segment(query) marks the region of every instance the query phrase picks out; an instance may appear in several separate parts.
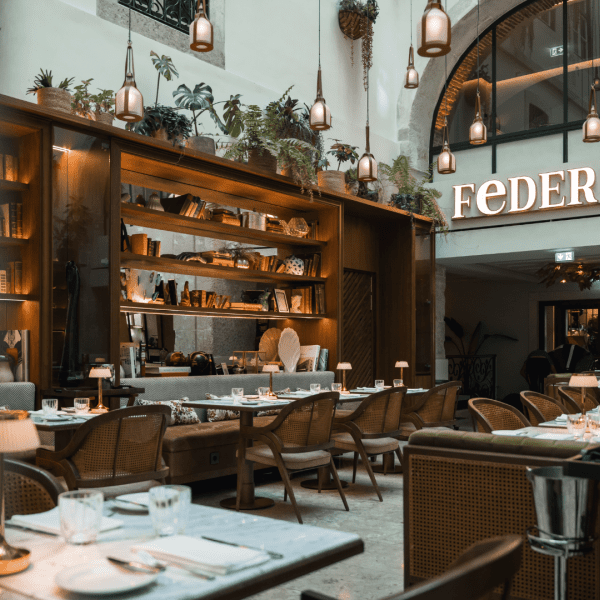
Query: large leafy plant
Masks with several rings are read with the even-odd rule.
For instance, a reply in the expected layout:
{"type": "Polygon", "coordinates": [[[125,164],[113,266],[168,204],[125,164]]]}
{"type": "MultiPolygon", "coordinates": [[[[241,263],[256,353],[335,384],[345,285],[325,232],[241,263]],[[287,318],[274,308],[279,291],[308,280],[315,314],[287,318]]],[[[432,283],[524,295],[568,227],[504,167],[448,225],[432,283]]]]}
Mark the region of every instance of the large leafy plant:
{"type": "Polygon", "coordinates": [[[160,81],[161,76],[165,78],[167,81],[171,81],[174,77],[178,77],[179,73],[175,67],[171,58],[165,55],[160,56],[152,50],[150,54],[153,64],[158,72],[157,87],[156,93],[155,106],[158,106],[158,100],[160,81]]]}
{"type": "Polygon", "coordinates": [[[448,336],[445,337],[445,342],[453,345],[461,356],[474,356],[480,351],[486,342],[492,339],[511,341],[517,342],[517,338],[503,334],[492,334],[484,333],[484,324],[480,321],[476,326],[472,333],[468,334],[464,327],[452,317],[444,317],[444,322],[454,337],[448,336]]]}
{"type": "Polygon", "coordinates": [[[169,140],[185,140],[190,136],[192,129],[190,119],[184,115],[169,107],[159,105],[144,107],[144,117],[141,121],[134,123],[127,123],[126,128],[142,135],[151,136],[160,130],[165,130],[169,140]]]}
{"type": "MultiPolygon", "coordinates": [[[[41,69],[39,74],[35,77],[33,86],[27,90],[27,94],[37,93],[38,90],[44,88],[53,88],[53,78],[52,71],[45,71],[41,69]]],[[[75,79],[73,78],[66,78],[56,87],[70,92],[69,87],[75,79]]]]}

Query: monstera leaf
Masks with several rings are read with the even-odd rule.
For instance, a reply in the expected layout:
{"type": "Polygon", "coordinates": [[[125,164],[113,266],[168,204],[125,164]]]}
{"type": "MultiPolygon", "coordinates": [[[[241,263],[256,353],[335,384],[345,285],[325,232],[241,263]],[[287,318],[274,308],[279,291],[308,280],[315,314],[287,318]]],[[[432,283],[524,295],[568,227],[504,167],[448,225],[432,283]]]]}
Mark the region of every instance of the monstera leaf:
{"type": "Polygon", "coordinates": [[[224,118],[226,130],[223,132],[235,138],[239,137],[243,129],[243,122],[239,117],[241,103],[239,99],[241,94],[231,95],[229,100],[224,103],[224,118]]]}
{"type": "Polygon", "coordinates": [[[181,84],[173,94],[176,106],[195,112],[198,111],[203,111],[211,108],[214,102],[214,97],[210,86],[203,82],[196,85],[192,92],[185,84],[181,84]]]}
{"type": "Polygon", "coordinates": [[[179,74],[173,63],[171,58],[165,55],[160,56],[159,58],[158,54],[151,50],[151,59],[156,69],[167,81],[171,81],[174,76],[178,78],[179,74]]]}

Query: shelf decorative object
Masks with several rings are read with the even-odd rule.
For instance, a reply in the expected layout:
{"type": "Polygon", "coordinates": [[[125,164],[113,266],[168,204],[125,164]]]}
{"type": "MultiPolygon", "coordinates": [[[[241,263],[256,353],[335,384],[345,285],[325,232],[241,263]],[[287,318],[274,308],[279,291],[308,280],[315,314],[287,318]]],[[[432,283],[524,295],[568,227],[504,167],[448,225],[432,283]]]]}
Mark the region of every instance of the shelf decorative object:
{"type": "Polygon", "coordinates": [[[281,334],[278,346],[279,356],[284,366],[285,372],[290,373],[295,372],[296,367],[300,358],[300,343],[298,335],[295,330],[286,327],[281,334]]]}
{"type": "Polygon", "coordinates": [[[285,268],[285,273],[287,274],[301,276],[304,274],[304,261],[296,256],[292,255],[284,260],[285,268]]]}
{"type": "Polygon", "coordinates": [[[259,346],[259,352],[265,355],[265,362],[276,362],[279,357],[279,351],[278,347],[280,338],[282,333],[280,329],[272,327],[267,330],[260,339],[259,346]]]}

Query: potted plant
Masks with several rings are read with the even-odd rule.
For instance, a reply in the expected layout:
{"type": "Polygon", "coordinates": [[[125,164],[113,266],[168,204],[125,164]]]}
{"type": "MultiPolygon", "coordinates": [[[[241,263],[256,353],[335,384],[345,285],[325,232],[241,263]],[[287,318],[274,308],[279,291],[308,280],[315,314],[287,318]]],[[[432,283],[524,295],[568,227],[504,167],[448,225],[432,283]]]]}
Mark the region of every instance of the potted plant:
{"type": "Polygon", "coordinates": [[[91,107],[91,96],[88,90],[89,85],[93,79],[86,80],[82,80],[81,84],[74,87],[74,92],[71,97],[71,112],[76,115],[85,118],[91,119],[92,110],[91,107]]]}
{"type": "Polygon", "coordinates": [[[348,144],[343,144],[339,139],[334,139],[334,143],[326,154],[333,156],[338,162],[338,170],[326,170],[330,163],[325,159],[325,170],[322,170],[317,173],[319,186],[340,193],[346,193],[346,174],[340,168],[342,164],[349,161],[353,165],[359,158],[356,151],[357,147],[352,146],[348,144]]]}
{"type": "Polygon", "coordinates": [[[230,97],[228,101],[215,102],[211,87],[203,82],[194,87],[193,91],[184,84],[180,85],[173,93],[175,103],[179,108],[190,110],[192,114],[191,122],[194,126],[195,136],[189,136],[186,142],[187,146],[196,150],[208,153],[215,154],[215,140],[208,134],[199,134],[197,120],[203,113],[207,112],[222,133],[226,135],[231,135],[230,127],[235,111],[240,105],[240,94],[230,97]],[[224,104],[224,114],[225,122],[222,121],[214,107],[218,104],[224,104]]]}
{"type": "Polygon", "coordinates": [[[67,112],[71,112],[71,97],[69,87],[75,78],[65,79],[59,83],[58,87],[53,87],[53,78],[52,71],[43,72],[43,68],[40,73],[35,78],[33,86],[27,90],[27,94],[36,94],[37,98],[37,104],[47,108],[67,112]]]}
{"type": "Polygon", "coordinates": [[[439,207],[437,199],[441,197],[441,191],[426,186],[431,182],[431,175],[425,175],[420,181],[410,173],[410,162],[407,156],[399,155],[390,165],[379,163],[379,174],[387,177],[398,189],[398,193],[392,194],[390,201],[391,205],[409,212],[433,218],[433,227],[437,227],[446,234],[448,230],[448,222],[443,212],[439,207]]]}
{"type": "Polygon", "coordinates": [[[367,200],[377,203],[379,201],[380,191],[379,186],[375,189],[371,189],[370,184],[358,180],[357,168],[350,168],[345,173],[345,179],[348,193],[367,200]]]}
{"type": "Polygon", "coordinates": [[[92,113],[92,118],[98,122],[101,122],[105,124],[112,125],[114,118],[115,92],[112,90],[107,90],[99,89],[99,93],[89,96],[95,110],[92,113]]]}

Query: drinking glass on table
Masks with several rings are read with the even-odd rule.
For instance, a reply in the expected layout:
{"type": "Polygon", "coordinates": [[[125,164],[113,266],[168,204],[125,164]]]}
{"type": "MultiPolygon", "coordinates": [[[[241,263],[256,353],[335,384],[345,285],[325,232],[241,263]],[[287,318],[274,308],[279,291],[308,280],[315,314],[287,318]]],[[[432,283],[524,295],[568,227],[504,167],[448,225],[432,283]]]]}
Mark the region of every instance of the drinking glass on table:
{"type": "Polygon", "coordinates": [[[95,541],[100,531],[101,526],[103,502],[103,492],[91,490],[89,491],[74,491],[61,493],[58,498],[61,534],[67,543],[74,544],[87,544],[95,541]]]}
{"type": "Polygon", "coordinates": [[[375,388],[378,390],[383,390],[384,388],[384,380],[375,380],[375,388]]]}
{"type": "Polygon", "coordinates": [[[268,387],[259,387],[258,390],[258,394],[260,399],[264,399],[269,397],[270,388],[268,387]]]}
{"type": "Polygon", "coordinates": [[[80,414],[87,413],[89,410],[89,406],[90,398],[75,398],[74,401],[75,413],[80,414]]]}
{"type": "Polygon", "coordinates": [[[45,417],[52,414],[56,414],[58,409],[58,399],[42,399],[42,412],[45,417]]]}
{"type": "Polygon", "coordinates": [[[591,434],[592,440],[596,441],[596,442],[600,441],[600,414],[596,413],[587,413],[587,423],[591,434]]]}
{"type": "Polygon", "coordinates": [[[572,415],[567,415],[567,427],[569,434],[573,435],[576,439],[583,438],[586,430],[586,416],[579,414],[572,415]]]}
{"type": "Polygon", "coordinates": [[[321,391],[321,385],[317,383],[318,384],[310,384],[310,390],[311,394],[319,394],[321,391]]]}
{"type": "Polygon", "coordinates": [[[403,386],[403,380],[401,379],[394,379],[393,382],[393,386],[395,387],[399,387],[403,386]]]}
{"type": "Polygon", "coordinates": [[[244,389],[242,388],[232,388],[232,392],[231,392],[234,404],[235,403],[236,403],[243,399],[244,395],[244,389]]]}
{"type": "Polygon", "coordinates": [[[340,383],[332,383],[331,389],[335,392],[341,392],[342,390],[342,384],[340,383]]]}
{"type": "Polygon", "coordinates": [[[149,489],[149,512],[156,536],[165,536],[174,535],[180,532],[181,527],[185,528],[185,520],[189,507],[189,503],[191,499],[191,490],[186,486],[178,486],[164,485],[149,489]],[[187,488],[189,491],[189,498],[187,492],[182,492],[179,488],[187,488]]]}

